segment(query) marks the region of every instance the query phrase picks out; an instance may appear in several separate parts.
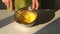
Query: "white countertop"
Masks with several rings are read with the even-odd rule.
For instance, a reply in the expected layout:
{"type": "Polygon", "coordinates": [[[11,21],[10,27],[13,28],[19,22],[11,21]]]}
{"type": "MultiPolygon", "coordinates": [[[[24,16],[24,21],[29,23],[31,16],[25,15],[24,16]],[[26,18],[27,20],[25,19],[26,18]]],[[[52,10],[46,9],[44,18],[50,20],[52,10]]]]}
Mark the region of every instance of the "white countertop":
{"type": "Polygon", "coordinates": [[[58,11],[55,13],[55,17],[50,21],[46,23],[42,24],[32,27],[24,27],[19,25],[21,24],[16,23],[14,20],[12,15],[13,15],[12,11],[11,14],[9,11],[5,10],[0,10],[0,34],[38,34],[36,32],[42,29],[47,26],[47,25],[51,23],[57,19],[60,18],[60,10],[56,10],[58,11]],[[10,20],[9,21],[9,19],[10,19],[10,20]]]}

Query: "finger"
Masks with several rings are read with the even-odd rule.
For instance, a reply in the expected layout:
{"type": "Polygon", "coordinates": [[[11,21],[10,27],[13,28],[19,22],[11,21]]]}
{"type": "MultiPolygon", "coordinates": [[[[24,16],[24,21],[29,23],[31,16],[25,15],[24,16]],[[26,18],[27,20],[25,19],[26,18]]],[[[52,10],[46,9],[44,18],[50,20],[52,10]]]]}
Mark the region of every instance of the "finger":
{"type": "Polygon", "coordinates": [[[39,4],[38,0],[35,0],[35,9],[37,10],[39,6],[39,4]]]}
{"type": "Polygon", "coordinates": [[[8,7],[9,7],[9,1],[7,0],[2,0],[3,3],[8,7]]]}
{"type": "Polygon", "coordinates": [[[5,2],[4,3],[7,7],[7,2],[5,2]]]}
{"type": "Polygon", "coordinates": [[[39,6],[39,4],[40,3],[36,2],[36,6],[35,9],[37,10],[39,6]]]}
{"type": "Polygon", "coordinates": [[[32,9],[36,8],[35,7],[35,2],[36,1],[32,0],[32,9]]]}
{"type": "Polygon", "coordinates": [[[14,1],[10,0],[10,11],[14,10],[13,9],[13,2],[14,1]]]}
{"type": "Polygon", "coordinates": [[[7,0],[7,8],[11,7],[10,6],[10,2],[11,1],[7,0]]]}

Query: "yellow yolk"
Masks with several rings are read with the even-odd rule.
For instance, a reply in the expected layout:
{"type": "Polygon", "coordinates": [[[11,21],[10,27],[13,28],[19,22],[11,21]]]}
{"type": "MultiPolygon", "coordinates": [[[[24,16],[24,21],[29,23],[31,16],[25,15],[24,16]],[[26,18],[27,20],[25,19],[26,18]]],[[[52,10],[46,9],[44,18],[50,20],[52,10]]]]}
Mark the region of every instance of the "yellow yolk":
{"type": "Polygon", "coordinates": [[[23,20],[28,23],[32,23],[36,18],[37,15],[34,13],[30,11],[27,11],[26,14],[24,14],[25,19],[23,20]]]}

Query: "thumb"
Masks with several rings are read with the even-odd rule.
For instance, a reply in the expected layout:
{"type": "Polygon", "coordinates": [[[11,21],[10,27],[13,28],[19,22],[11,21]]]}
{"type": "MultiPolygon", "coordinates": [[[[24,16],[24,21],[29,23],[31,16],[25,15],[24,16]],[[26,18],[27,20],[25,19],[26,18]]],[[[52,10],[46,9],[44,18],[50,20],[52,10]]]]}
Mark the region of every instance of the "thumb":
{"type": "Polygon", "coordinates": [[[10,0],[10,11],[14,10],[13,9],[13,2],[14,1],[10,0]]]}

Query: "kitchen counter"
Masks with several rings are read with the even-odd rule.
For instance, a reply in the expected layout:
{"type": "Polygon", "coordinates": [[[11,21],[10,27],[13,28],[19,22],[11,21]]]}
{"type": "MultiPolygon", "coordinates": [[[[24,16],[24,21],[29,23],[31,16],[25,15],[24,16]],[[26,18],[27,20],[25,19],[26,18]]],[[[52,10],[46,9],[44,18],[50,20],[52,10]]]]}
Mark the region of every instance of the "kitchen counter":
{"type": "MultiPolygon", "coordinates": [[[[13,18],[14,13],[7,10],[0,10],[0,34],[59,34],[60,32],[60,26],[59,28],[60,24],[59,21],[60,23],[60,10],[57,10],[54,15],[52,19],[49,21],[45,23],[40,24],[40,23],[36,25],[36,24],[32,27],[26,27],[22,26],[14,20],[14,16],[13,18]]],[[[43,14],[45,14],[44,11],[43,14]]],[[[40,11],[40,10],[39,9],[39,11],[40,11]]],[[[48,10],[47,9],[47,11],[48,11],[48,10]]],[[[48,12],[48,14],[49,14],[49,13],[48,12]]]]}

